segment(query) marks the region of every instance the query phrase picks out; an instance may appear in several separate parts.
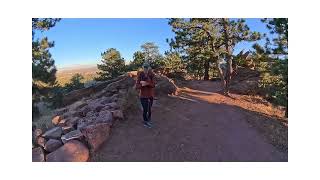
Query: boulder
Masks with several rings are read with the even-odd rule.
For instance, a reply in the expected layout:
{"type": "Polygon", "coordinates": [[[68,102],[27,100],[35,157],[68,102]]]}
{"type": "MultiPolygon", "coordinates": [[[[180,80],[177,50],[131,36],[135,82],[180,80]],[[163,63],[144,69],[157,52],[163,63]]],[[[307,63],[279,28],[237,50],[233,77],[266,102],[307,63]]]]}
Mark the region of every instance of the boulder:
{"type": "Polygon", "coordinates": [[[45,160],[45,158],[43,150],[41,147],[36,147],[38,148],[33,148],[32,151],[32,162],[44,162],[45,160]]]}
{"type": "Polygon", "coordinates": [[[113,122],[113,117],[111,112],[109,111],[100,111],[99,114],[99,116],[97,117],[95,122],[102,122],[109,123],[111,126],[113,122]]]}
{"type": "Polygon", "coordinates": [[[133,86],[135,84],[135,80],[133,78],[126,75],[122,76],[122,78],[116,81],[111,83],[107,85],[105,89],[108,93],[109,92],[115,93],[118,92],[119,89],[123,89],[133,86]]]}
{"type": "Polygon", "coordinates": [[[108,123],[100,123],[96,124],[93,124],[85,127],[81,129],[82,134],[84,135],[85,139],[89,145],[92,152],[96,151],[100,146],[100,145],[108,139],[110,132],[110,124],[108,123]]]}
{"type": "Polygon", "coordinates": [[[172,94],[176,93],[177,89],[177,86],[175,85],[173,80],[165,76],[156,75],[155,78],[156,84],[155,91],[156,95],[165,94],[163,95],[172,94]]]}
{"type": "Polygon", "coordinates": [[[75,130],[73,131],[72,131],[62,136],[61,139],[64,144],[69,141],[73,139],[78,139],[82,137],[83,135],[80,130],[75,130]]]}
{"type": "Polygon", "coordinates": [[[36,139],[38,145],[42,147],[45,147],[46,142],[45,138],[41,137],[37,137],[37,141],[36,139]]]}
{"type": "Polygon", "coordinates": [[[115,111],[111,111],[112,115],[114,120],[123,120],[124,118],[123,112],[120,110],[113,110],[115,111]]]}
{"type": "Polygon", "coordinates": [[[43,137],[49,139],[59,139],[61,137],[62,133],[62,128],[58,126],[59,127],[55,127],[45,132],[42,136],[43,137]]]}
{"type": "Polygon", "coordinates": [[[94,123],[96,121],[96,117],[94,116],[90,117],[81,118],[78,122],[77,127],[77,129],[81,130],[80,129],[82,128],[89,125],[94,123]]]}
{"type": "Polygon", "coordinates": [[[45,144],[44,149],[48,152],[52,152],[54,151],[63,145],[61,141],[59,140],[53,139],[49,139],[47,143],[45,144]]]}
{"type": "Polygon", "coordinates": [[[247,68],[241,67],[239,67],[236,74],[231,81],[230,87],[229,88],[230,92],[240,94],[252,95],[259,94],[260,90],[261,91],[259,87],[260,74],[258,71],[247,68]]]}
{"type": "Polygon", "coordinates": [[[84,162],[88,160],[89,158],[89,151],[87,147],[83,144],[80,142],[76,140],[71,140],[56,150],[47,155],[46,160],[49,162],[84,162]]]}
{"type": "Polygon", "coordinates": [[[55,125],[58,125],[59,123],[62,119],[62,117],[60,116],[56,116],[52,119],[52,123],[55,125]]]}

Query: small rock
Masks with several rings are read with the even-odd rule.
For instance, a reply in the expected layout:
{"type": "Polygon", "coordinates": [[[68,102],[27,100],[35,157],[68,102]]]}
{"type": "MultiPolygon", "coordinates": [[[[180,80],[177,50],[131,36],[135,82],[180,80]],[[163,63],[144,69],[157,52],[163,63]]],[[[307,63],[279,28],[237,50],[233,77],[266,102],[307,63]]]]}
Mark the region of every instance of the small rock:
{"type": "Polygon", "coordinates": [[[43,149],[41,147],[37,147],[37,148],[32,149],[32,162],[44,162],[45,160],[43,149]]]}
{"type": "Polygon", "coordinates": [[[61,137],[62,133],[62,128],[60,127],[55,127],[45,132],[42,136],[43,137],[50,139],[57,139],[61,137]]]}
{"type": "Polygon", "coordinates": [[[87,147],[83,144],[80,142],[76,140],[71,140],[55,151],[47,155],[46,160],[49,162],[84,162],[88,160],[89,158],[89,151],[87,147]]]}
{"type": "Polygon", "coordinates": [[[55,139],[51,139],[45,144],[44,149],[48,152],[52,152],[54,151],[63,145],[61,142],[61,141],[55,139]]]}
{"type": "Polygon", "coordinates": [[[75,130],[73,131],[72,131],[66,134],[61,137],[62,142],[65,143],[73,139],[78,139],[83,136],[83,135],[80,130],[75,130]]]}
{"type": "Polygon", "coordinates": [[[113,110],[115,111],[111,111],[112,115],[115,120],[123,120],[124,118],[123,112],[120,110],[113,110]]]}
{"type": "Polygon", "coordinates": [[[58,124],[62,119],[62,117],[60,116],[56,116],[52,119],[52,123],[55,125],[59,125],[58,124]]]}
{"type": "Polygon", "coordinates": [[[110,124],[108,123],[99,123],[97,124],[93,124],[85,127],[81,129],[81,131],[84,136],[90,147],[93,152],[97,150],[103,142],[104,142],[108,139],[110,132],[110,124]]]}
{"type": "Polygon", "coordinates": [[[34,134],[36,137],[41,136],[42,132],[43,134],[42,129],[37,128],[37,129],[34,130],[34,134]]]}
{"type": "Polygon", "coordinates": [[[43,147],[45,147],[46,140],[44,139],[46,138],[41,137],[37,137],[37,144],[43,147]]]}

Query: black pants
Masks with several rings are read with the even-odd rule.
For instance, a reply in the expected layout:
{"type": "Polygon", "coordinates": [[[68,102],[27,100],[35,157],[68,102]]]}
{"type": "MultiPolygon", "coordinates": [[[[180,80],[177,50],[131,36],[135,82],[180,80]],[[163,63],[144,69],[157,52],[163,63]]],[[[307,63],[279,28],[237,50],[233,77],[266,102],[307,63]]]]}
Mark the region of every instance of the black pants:
{"type": "Polygon", "coordinates": [[[149,97],[151,98],[140,98],[141,104],[143,108],[143,118],[145,122],[148,121],[152,120],[151,119],[151,109],[153,102],[153,97],[149,97]]]}

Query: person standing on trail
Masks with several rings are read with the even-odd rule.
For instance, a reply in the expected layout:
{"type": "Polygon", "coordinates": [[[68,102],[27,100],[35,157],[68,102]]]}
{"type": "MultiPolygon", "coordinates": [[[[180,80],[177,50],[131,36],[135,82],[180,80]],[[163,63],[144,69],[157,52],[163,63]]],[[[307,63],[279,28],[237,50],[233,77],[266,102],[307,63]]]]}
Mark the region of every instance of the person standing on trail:
{"type": "Polygon", "coordinates": [[[148,63],[144,63],[143,66],[143,70],[142,72],[138,72],[138,75],[136,83],[136,89],[139,90],[140,90],[140,101],[143,108],[143,123],[145,127],[151,128],[152,127],[151,118],[151,108],[153,103],[154,95],[154,90],[155,86],[154,75],[150,66],[148,63]]]}

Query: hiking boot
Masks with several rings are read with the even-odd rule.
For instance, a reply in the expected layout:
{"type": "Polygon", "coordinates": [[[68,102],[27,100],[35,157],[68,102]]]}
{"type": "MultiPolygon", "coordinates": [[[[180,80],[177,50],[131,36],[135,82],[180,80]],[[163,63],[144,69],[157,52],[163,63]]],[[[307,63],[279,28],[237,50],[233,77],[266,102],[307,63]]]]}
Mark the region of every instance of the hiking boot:
{"type": "Polygon", "coordinates": [[[143,124],[145,127],[150,128],[152,127],[150,123],[149,122],[145,122],[144,120],[143,124]]]}

